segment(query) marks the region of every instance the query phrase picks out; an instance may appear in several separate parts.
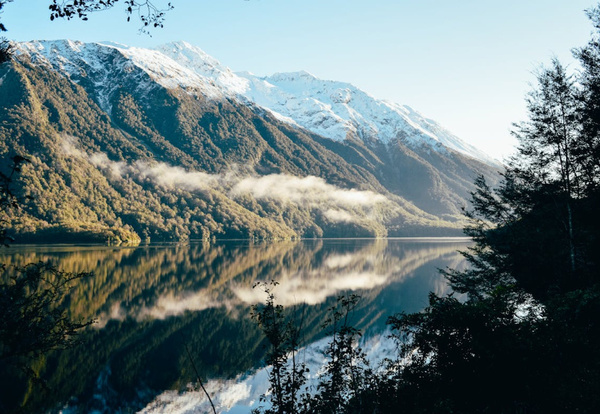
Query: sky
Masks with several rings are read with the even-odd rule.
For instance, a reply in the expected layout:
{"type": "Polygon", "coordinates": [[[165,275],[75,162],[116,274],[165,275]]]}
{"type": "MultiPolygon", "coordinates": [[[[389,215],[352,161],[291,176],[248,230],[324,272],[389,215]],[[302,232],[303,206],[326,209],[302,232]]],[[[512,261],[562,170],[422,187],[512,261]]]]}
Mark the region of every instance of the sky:
{"type": "MultiPolygon", "coordinates": [[[[570,50],[585,45],[593,30],[584,12],[598,3],[590,0],[209,0],[170,0],[175,8],[167,14],[163,29],[153,29],[150,36],[138,32],[140,25],[135,19],[127,23],[123,3],[111,10],[90,15],[88,21],[50,21],[48,7],[50,0],[15,0],[5,6],[1,19],[7,28],[6,37],[17,41],[64,39],[87,41],[113,41],[132,46],[151,47],[173,41],[184,40],[200,48],[234,71],[248,71],[258,75],[305,70],[320,78],[349,82],[377,98],[408,105],[447,128],[461,138],[500,160],[513,152],[516,141],[510,134],[512,123],[526,119],[525,96],[535,83],[535,71],[556,56],[574,72],[578,68],[570,50]]],[[[167,4],[166,0],[153,0],[156,5],[167,4]]]]}

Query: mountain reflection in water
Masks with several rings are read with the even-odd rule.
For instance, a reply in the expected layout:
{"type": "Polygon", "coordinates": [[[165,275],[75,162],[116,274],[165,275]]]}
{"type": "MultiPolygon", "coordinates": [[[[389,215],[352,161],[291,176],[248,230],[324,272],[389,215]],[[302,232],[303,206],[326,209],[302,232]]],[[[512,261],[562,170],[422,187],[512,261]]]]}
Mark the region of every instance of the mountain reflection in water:
{"type": "MultiPolygon", "coordinates": [[[[277,303],[287,306],[301,306],[305,316],[305,337],[308,343],[322,338],[320,326],[327,311],[341,293],[353,292],[363,297],[353,316],[355,324],[370,336],[384,331],[386,317],[400,311],[415,312],[425,307],[430,290],[440,295],[447,290],[446,281],[437,273],[439,268],[464,266],[464,258],[456,251],[465,249],[469,243],[460,239],[344,239],[269,243],[227,242],[135,247],[80,246],[14,246],[3,251],[0,263],[21,265],[32,262],[50,261],[65,271],[94,271],[94,276],[81,282],[74,290],[71,299],[71,317],[98,320],[84,335],[86,345],[52,355],[40,365],[40,373],[52,390],[51,396],[40,393],[29,396],[29,405],[36,408],[61,407],[70,401],[84,411],[96,409],[133,411],[143,407],[164,390],[185,388],[195,376],[185,353],[185,346],[190,348],[201,375],[205,378],[230,378],[259,366],[264,350],[262,336],[250,318],[250,305],[264,301],[265,293],[252,287],[256,282],[272,280],[279,282],[275,290],[277,303]]],[[[12,385],[12,396],[27,388],[12,385]]]]}

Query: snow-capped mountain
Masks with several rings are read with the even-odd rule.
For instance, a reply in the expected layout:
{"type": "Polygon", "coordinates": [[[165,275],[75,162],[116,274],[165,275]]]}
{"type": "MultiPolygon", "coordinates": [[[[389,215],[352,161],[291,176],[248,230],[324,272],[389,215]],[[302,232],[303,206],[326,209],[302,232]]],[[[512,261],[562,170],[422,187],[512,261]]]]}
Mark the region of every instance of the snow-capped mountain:
{"type": "Polygon", "coordinates": [[[376,98],[348,83],[322,80],[307,72],[302,71],[293,73],[278,73],[271,76],[261,78],[245,73],[239,74],[250,81],[244,96],[262,106],[293,120],[299,125],[319,134],[335,140],[342,140],[349,136],[354,136],[366,141],[381,141],[386,144],[395,139],[399,139],[412,146],[427,146],[437,151],[443,151],[448,148],[486,162],[494,162],[489,156],[449,132],[434,121],[426,118],[408,106],[375,99],[376,98]]]}
{"type": "Polygon", "coordinates": [[[313,132],[335,140],[343,140],[350,135],[366,141],[380,141],[387,143],[396,138],[414,146],[426,145],[439,152],[449,148],[484,162],[498,165],[497,161],[482,151],[465,142],[432,120],[427,118],[408,106],[377,99],[348,83],[335,81],[322,80],[305,71],[289,73],[278,73],[265,77],[259,77],[247,72],[239,72],[235,74],[200,49],[185,42],[178,42],[161,46],[157,49],[177,62],[203,76],[211,78],[229,94],[240,95],[264,108],[268,109],[281,119],[289,120],[313,132]]]}
{"type": "Polygon", "coordinates": [[[114,43],[86,43],[68,40],[58,41],[36,41],[19,43],[16,50],[17,55],[28,55],[33,63],[46,65],[78,82],[85,82],[88,78],[92,82],[101,107],[105,110],[110,110],[110,96],[119,85],[111,81],[119,78],[122,74],[131,73],[137,68],[143,71],[148,77],[137,76],[135,88],[142,92],[154,87],[155,82],[168,89],[179,88],[190,91],[195,91],[212,98],[224,97],[221,88],[217,87],[211,79],[190,68],[183,66],[156,50],[137,48],[114,43]]]}
{"type": "Polygon", "coordinates": [[[499,163],[480,150],[462,140],[432,120],[427,118],[408,106],[377,99],[348,83],[319,79],[307,72],[279,73],[264,78],[245,72],[235,73],[198,48],[185,42],[170,43],[153,49],[144,49],[113,43],[84,43],[66,40],[62,41],[40,41],[19,44],[19,52],[27,54],[35,61],[43,61],[77,81],[84,77],[92,77],[102,108],[110,110],[109,97],[111,92],[108,80],[118,72],[132,71],[134,67],[141,69],[149,78],[137,80],[137,89],[151,88],[150,80],[170,89],[178,87],[192,93],[198,93],[211,98],[227,97],[253,103],[269,111],[279,119],[294,124],[331,139],[341,141],[350,136],[368,142],[382,142],[387,145],[397,139],[412,147],[423,147],[443,152],[450,149],[496,167],[499,163]],[[116,64],[109,69],[105,63],[108,55],[116,64]]]}

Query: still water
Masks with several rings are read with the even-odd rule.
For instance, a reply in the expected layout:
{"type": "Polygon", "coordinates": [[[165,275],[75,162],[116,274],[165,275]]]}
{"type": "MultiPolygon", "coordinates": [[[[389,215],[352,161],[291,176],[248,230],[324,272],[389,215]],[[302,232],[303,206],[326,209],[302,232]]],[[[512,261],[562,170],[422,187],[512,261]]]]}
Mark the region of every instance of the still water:
{"type": "MultiPolygon", "coordinates": [[[[458,252],[470,245],[466,239],[370,239],[310,240],[291,242],[250,243],[246,241],[225,241],[208,244],[156,245],[137,247],[78,246],[14,246],[1,252],[0,263],[21,265],[33,262],[50,261],[62,270],[72,272],[93,271],[93,276],[83,280],[76,286],[70,299],[71,317],[83,320],[95,319],[96,323],[83,334],[84,344],[73,349],[51,355],[36,367],[47,386],[47,391],[32,391],[18,381],[2,381],[3,399],[26,398],[30,407],[56,410],[74,406],[81,412],[148,411],[177,411],[173,405],[160,405],[163,398],[176,405],[181,394],[166,390],[186,391],[195,377],[192,359],[202,378],[212,384],[229,384],[226,389],[251,378],[261,362],[265,349],[263,337],[250,317],[252,305],[265,301],[265,292],[252,286],[257,282],[274,280],[279,283],[275,290],[276,302],[303,314],[305,344],[318,343],[322,336],[321,322],[339,295],[351,292],[362,296],[359,305],[352,316],[354,324],[365,332],[365,338],[374,338],[385,330],[387,317],[399,312],[415,312],[425,308],[430,290],[440,295],[447,291],[447,284],[437,269],[464,267],[464,259],[458,252]]],[[[220,396],[221,412],[241,402],[225,404],[226,396],[220,396]]]]}

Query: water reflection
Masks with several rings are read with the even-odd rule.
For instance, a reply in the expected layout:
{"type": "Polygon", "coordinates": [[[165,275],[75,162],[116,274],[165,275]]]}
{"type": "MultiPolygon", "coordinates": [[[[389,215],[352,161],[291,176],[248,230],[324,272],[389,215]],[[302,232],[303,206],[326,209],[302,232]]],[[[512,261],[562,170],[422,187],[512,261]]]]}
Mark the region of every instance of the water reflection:
{"type": "MultiPolygon", "coordinates": [[[[404,279],[415,276],[415,271],[426,264],[445,257],[455,255],[456,247],[452,244],[415,244],[392,242],[386,239],[370,241],[368,244],[356,246],[354,251],[341,254],[335,248],[348,248],[339,242],[334,248],[321,245],[311,253],[314,259],[301,268],[287,270],[275,276],[280,285],[277,291],[278,303],[287,306],[303,303],[314,305],[324,302],[328,298],[338,296],[341,292],[350,291],[379,291],[392,283],[401,283],[404,279]]],[[[231,288],[235,295],[243,302],[251,304],[264,301],[264,294],[259,290],[253,289],[245,284],[233,283],[231,288]]],[[[433,290],[442,292],[445,288],[445,284],[440,277],[441,284],[436,285],[433,290]]]]}
{"type": "Polygon", "coordinates": [[[55,407],[76,396],[78,405],[86,410],[128,410],[141,408],[166,389],[180,389],[195,377],[185,354],[185,345],[192,350],[201,374],[209,379],[233,377],[258,365],[264,351],[262,337],[249,317],[249,305],[264,301],[264,292],[251,287],[257,281],[274,280],[280,282],[276,290],[277,302],[287,306],[306,304],[306,340],[319,339],[321,322],[327,309],[339,294],[352,290],[363,297],[355,315],[356,325],[374,335],[383,330],[387,316],[400,311],[415,312],[425,307],[429,290],[441,294],[447,289],[445,281],[437,272],[438,268],[463,266],[463,258],[455,251],[466,248],[466,242],[457,240],[417,240],[380,239],[376,240],[323,240],[254,244],[246,242],[221,242],[212,245],[199,244],[115,248],[95,246],[71,247],[30,247],[14,246],[1,252],[0,263],[23,265],[30,262],[51,261],[65,271],[94,271],[94,276],[81,282],[70,297],[72,317],[98,320],[98,324],[86,334],[87,345],[52,356],[39,371],[55,391],[51,397],[32,398],[33,407],[44,407],[50,400],[55,407]]]}

